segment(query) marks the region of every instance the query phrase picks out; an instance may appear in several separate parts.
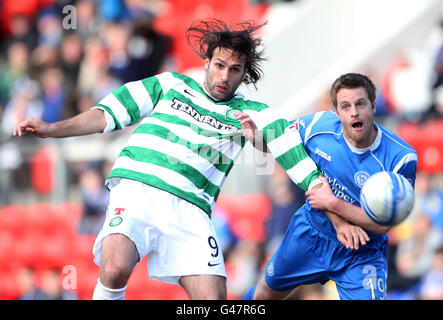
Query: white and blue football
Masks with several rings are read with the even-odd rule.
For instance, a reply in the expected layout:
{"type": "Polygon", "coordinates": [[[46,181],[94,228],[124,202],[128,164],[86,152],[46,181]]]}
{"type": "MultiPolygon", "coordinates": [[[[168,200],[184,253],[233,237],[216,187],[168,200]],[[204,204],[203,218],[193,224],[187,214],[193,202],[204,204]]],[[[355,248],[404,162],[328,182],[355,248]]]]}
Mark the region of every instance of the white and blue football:
{"type": "Polygon", "coordinates": [[[399,174],[391,172],[382,171],[374,174],[367,179],[362,187],[360,195],[360,203],[363,210],[372,221],[380,225],[387,226],[394,226],[399,224],[407,218],[412,210],[414,204],[415,196],[413,188],[409,181],[406,178],[399,174]]]}

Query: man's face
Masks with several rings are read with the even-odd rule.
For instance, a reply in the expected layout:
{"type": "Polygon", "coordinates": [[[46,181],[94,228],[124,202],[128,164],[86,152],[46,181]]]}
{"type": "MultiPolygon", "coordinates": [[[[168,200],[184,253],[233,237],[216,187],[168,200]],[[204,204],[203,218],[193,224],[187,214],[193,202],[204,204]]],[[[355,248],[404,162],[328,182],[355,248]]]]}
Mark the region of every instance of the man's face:
{"type": "Polygon", "coordinates": [[[350,144],[358,148],[365,148],[370,146],[376,138],[377,131],[373,123],[375,112],[375,105],[372,104],[369,99],[366,90],[362,87],[350,89],[346,88],[340,89],[337,94],[337,106],[336,111],[343,128],[343,135],[350,144]]]}
{"type": "Polygon", "coordinates": [[[206,91],[214,98],[218,100],[223,100],[232,97],[241,83],[245,74],[245,56],[238,57],[232,54],[232,50],[223,48],[216,48],[213,53],[212,59],[207,58],[205,61],[206,76],[203,84],[206,91]]]}

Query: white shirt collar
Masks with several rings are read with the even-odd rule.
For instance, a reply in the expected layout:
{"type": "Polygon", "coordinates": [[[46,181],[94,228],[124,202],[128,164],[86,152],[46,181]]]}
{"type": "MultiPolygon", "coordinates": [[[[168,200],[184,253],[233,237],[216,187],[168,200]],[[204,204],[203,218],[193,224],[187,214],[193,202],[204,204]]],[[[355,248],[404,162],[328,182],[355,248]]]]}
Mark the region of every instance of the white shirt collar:
{"type": "Polygon", "coordinates": [[[381,128],[374,122],[374,124],[377,128],[378,130],[376,138],[373,143],[373,144],[365,148],[358,148],[352,145],[348,142],[344,136],[343,137],[351,151],[358,154],[362,154],[368,151],[372,151],[376,149],[380,144],[381,140],[382,132],[381,128]]]}

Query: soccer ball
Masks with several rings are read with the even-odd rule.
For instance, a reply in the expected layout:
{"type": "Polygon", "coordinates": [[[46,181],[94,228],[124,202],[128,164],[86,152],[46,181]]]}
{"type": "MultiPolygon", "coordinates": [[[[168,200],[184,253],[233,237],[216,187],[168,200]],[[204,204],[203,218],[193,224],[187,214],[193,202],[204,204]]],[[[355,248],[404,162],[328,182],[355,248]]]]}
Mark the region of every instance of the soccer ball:
{"type": "Polygon", "coordinates": [[[388,226],[393,226],[397,225],[407,218],[413,208],[415,197],[413,188],[406,178],[399,174],[391,172],[382,171],[370,176],[365,182],[361,190],[360,197],[360,203],[363,210],[370,219],[379,225],[388,226]]]}

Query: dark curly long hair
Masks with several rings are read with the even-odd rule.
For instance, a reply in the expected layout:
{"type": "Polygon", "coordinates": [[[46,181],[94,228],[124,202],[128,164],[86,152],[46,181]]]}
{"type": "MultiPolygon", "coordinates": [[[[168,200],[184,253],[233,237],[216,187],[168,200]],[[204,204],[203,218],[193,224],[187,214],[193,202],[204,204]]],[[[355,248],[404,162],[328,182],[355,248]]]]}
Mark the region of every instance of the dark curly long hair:
{"type": "Polygon", "coordinates": [[[186,37],[188,42],[195,52],[203,59],[207,58],[211,59],[215,48],[224,48],[231,49],[237,57],[245,56],[246,60],[245,68],[246,74],[243,80],[244,84],[252,84],[256,86],[257,81],[261,79],[263,75],[260,64],[264,60],[263,51],[262,40],[253,36],[256,31],[266,24],[267,22],[257,25],[250,21],[244,22],[229,26],[221,20],[217,19],[195,20],[186,31],[186,37]]]}

